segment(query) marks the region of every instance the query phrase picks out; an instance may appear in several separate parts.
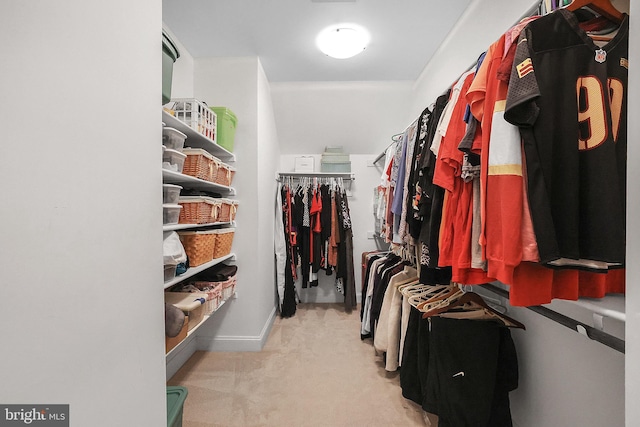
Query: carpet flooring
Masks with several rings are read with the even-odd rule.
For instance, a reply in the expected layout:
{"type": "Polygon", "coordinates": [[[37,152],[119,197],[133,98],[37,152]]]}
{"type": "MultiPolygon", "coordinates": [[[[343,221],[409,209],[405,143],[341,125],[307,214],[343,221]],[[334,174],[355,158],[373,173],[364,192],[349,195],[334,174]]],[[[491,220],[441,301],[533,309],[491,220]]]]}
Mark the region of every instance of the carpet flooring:
{"type": "Polygon", "coordinates": [[[266,344],[261,352],[196,352],[169,381],[167,385],[179,385],[187,387],[189,392],[184,406],[183,427],[244,426],[311,426],[346,427],[437,426],[437,420],[426,417],[419,406],[402,397],[398,372],[385,372],[383,358],[375,353],[370,339],[362,341],[359,332],[360,328],[359,309],[347,314],[341,304],[300,304],[294,318],[276,319],[266,344]]]}

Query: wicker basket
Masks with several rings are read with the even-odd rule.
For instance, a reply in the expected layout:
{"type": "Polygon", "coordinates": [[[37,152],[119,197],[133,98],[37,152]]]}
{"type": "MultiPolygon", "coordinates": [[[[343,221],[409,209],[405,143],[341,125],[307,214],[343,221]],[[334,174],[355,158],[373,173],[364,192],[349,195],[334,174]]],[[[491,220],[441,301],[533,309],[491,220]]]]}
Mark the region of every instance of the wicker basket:
{"type": "Polygon", "coordinates": [[[203,293],[207,293],[207,305],[205,309],[209,315],[216,310],[224,300],[223,297],[223,286],[221,282],[196,281],[191,283],[203,293]]]}
{"type": "Polygon", "coordinates": [[[216,182],[220,160],[205,150],[202,149],[186,148],[182,152],[187,156],[184,162],[182,173],[197,178],[212,182],[216,182]]]}
{"type": "Polygon", "coordinates": [[[220,162],[218,166],[217,174],[215,179],[215,183],[226,186],[231,186],[232,181],[235,174],[235,169],[227,164],[220,162]]]}
{"type": "Polygon", "coordinates": [[[234,275],[227,280],[223,282],[222,283],[222,292],[223,300],[226,300],[230,298],[235,293],[236,283],[236,275],[234,275]]]}
{"type": "Polygon", "coordinates": [[[178,203],[184,208],[180,211],[179,224],[205,224],[218,222],[218,218],[222,203],[219,199],[201,196],[194,196],[190,197],[181,197],[178,203]]]}
{"type": "Polygon", "coordinates": [[[221,203],[220,209],[218,215],[218,222],[229,222],[234,221],[239,203],[236,201],[231,199],[227,199],[223,198],[224,199],[219,199],[221,203]]]}
{"type": "Polygon", "coordinates": [[[217,310],[220,305],[223,301],[223,287],[221,283],[213,282],[199,281],[189,283],[201,290],[199,291],[207,295],[207,301],[205,307],[206,314],[210,314],[217,310]]]}
{"type": "Polygon", "coordinates": [[[223,257],[231,253],[231,249],[234,235],[235,231],[235,228],[224,228],[222,229],[214,230],[216,237],[216,241],[213,256],[214,259],[223,257]]]}
{"type": "Polygon", "coordinates": [[[179,232],[180,239],[189,259],[189,264],[191,268],[211,261],[214,257],[214,253],[216,249],[216,244],[218,239],[216,232],[219,230],[211,230],[207,231],[195,231],[179,232]]]}

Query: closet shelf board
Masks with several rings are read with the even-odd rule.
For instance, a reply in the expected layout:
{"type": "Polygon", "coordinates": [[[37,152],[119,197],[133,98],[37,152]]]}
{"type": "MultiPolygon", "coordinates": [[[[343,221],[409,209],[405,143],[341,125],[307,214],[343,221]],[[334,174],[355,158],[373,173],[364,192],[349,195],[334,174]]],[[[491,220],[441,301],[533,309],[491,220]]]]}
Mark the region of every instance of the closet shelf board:
{"type": "Polygon", "coordinates": [[[171,280],[164,283],[164,289],[171,287],[199,273],[220,263],[232,258],[235,258],[235,253],[231,253],[223,257],[215,259],[207,263],[194,267],[189,268],[186,272],[178,276],[171,280]]]}
{"type": "Polygon", "coordinates": [[[176,184],[193,189],[204,191],[208,191],[221,193],[229,195],[235,195],[236,193],[235,188],[218,184],[173,171],[165,169],[162,169],[164,183],[176,184]]]}
{"type": "MultiPolygon", "coordinates": [[[[215,315],[215,314],[229,299],[222,301],[218,307],[214,312],[209,315],[205,315],[200,323],[199,323],[190,330],[184,340],[179,343],[166,354],[166,358],[173,354],[171,353],[177,352],[180,347],[185,343],[186,343],[188,339],[192,334],[196,332],[198,328],[204,324],[208,320],[215,315]]],[[[228,299],[236,298],[236,293],[234,292],[228,299]]]]}
{"type": "Polygon", "coordinates": [[[235,155],[216,143],[212,140],[196,131],[180,120],[163,110],[162,113],[162,120],[167,127],[172,127],[187,135],[187,140],[185,141],[185,145],[191,147],[204,149],[225,162],[235,162],[236,158],[235,155]]]}
{"type": "Polygon", "coordinates": [[[236,224],[234,220],[230,222],[220,222],[201,224],[179,224],[163,225],[163,231],[170,231],[190,229],[197,229],[212,226],[221,226],[226,225],[235,226],[236,224]]]}

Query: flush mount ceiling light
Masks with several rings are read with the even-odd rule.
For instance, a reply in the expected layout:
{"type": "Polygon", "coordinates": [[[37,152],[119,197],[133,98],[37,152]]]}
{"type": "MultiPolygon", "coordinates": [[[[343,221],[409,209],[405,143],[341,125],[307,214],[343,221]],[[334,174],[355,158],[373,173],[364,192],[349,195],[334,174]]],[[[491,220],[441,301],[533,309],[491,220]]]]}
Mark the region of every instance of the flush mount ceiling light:
{"type": "Polygon", "coordinates": [[[369,35],[363,28],[349,24],[342,24],[329,27],[320,32],[316,39],[316,43],[319,49],[328,56],[339,59],[344,59],[352,57],[362,52],[366,47],[369,41],[369,35]]]}

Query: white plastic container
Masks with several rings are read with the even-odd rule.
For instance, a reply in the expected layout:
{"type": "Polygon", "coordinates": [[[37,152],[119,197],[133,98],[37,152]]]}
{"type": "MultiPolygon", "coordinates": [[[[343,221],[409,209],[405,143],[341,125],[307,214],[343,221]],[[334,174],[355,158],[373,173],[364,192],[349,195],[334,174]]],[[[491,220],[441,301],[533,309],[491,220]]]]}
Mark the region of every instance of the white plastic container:
{"type": "Polygon", "coordinates": [[[176,275],[177,265],[164,265],[164,282],[167,282],[174,279],[176,275]]]}
{"type": "Polygon", "coordinates": [[[182,187],[178,185],[170,184],[163,184],[163,204],[178,204],[180,193],[182,187]]]}
{"type": "Polygon", "coordinates": [[[187,156],[179,151],[167,148],[167,149],[163,151],[163,168],[170,170],[175,172],[182,173],[184,162],[187,156]]]}
{"type": "Polygon", "coordinates": [[[163,225],[178,224],[180,211],[182,208],[182,206],[177,204],[163,204],[163,225]]]}
{"type": "Polygon", "coordinates": [[[167,148],[179,151],[183,150],[185,142],[187,135],[174,128],[170,127],[163,127],[163,143],[167,148]]]}

